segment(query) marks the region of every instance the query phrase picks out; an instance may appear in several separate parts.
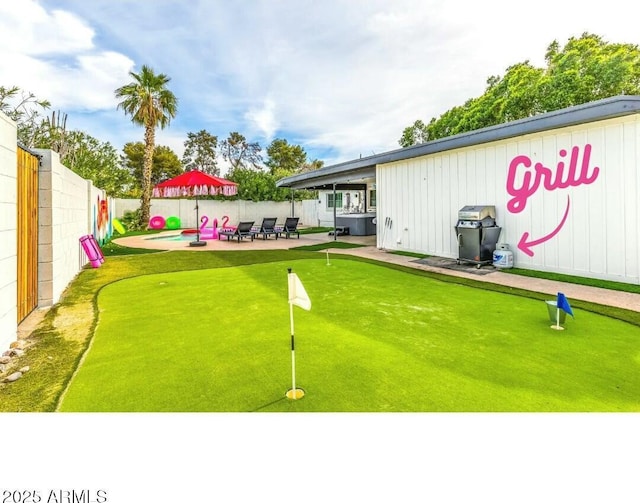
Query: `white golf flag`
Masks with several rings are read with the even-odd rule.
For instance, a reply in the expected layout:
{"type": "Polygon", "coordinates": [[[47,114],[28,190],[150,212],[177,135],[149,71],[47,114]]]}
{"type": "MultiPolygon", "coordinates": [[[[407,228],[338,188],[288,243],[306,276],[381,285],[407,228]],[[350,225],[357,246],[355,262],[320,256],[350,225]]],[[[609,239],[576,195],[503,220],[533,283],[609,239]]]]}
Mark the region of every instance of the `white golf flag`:
{"type": "Polygon", "coordinates": [[[289,303],[296,305],[306,310],[311,310],[311,301],[306,292],[301,282],[296,273],[288,273],[288,289],[289,303]]]}

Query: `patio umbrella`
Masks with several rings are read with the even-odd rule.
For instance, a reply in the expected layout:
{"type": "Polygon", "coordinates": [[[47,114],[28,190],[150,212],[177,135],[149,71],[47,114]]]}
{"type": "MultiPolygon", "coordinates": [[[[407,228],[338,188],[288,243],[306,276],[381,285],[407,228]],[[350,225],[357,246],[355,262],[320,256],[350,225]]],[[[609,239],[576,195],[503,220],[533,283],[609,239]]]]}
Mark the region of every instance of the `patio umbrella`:
{"type": "Polygon", "coordinates": [[[200,236],[198,196],[209,195],[220,195],[231,196],[237,194],[237,184],[229,180],[214,176],[208,174],[198,170],[192,170],[160,183],[153,188],[153,197],[164,197],[168,198],[183,197],[195,197],[196,204],[195,208],[196,212],[196,241],[190,242],[190,246],[205,246],[207,241],[200,241],[200,236]]]}

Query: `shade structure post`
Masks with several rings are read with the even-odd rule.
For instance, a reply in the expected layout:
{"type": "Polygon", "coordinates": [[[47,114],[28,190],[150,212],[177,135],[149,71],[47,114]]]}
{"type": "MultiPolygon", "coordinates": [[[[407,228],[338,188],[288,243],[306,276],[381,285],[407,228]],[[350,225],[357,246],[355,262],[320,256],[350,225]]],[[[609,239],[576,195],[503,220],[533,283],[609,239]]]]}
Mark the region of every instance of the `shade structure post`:
{"type": "Polygon", "coordinates": [[[196,240],[189,242],[189,246],[194,247],[203,246],[207,245],[206,241],[200,241],[200,228],[199,211],[198,198],[196,194],[195,200],[196,206],[195,205],[196,215],[196,240]]]}
{"type": "Polygon", "coordinates": [[[334,241],[338,240],[337,239],[337,219],[336,198],[336,185],[337,184],[333,183],[333,233],[334,241]]]}

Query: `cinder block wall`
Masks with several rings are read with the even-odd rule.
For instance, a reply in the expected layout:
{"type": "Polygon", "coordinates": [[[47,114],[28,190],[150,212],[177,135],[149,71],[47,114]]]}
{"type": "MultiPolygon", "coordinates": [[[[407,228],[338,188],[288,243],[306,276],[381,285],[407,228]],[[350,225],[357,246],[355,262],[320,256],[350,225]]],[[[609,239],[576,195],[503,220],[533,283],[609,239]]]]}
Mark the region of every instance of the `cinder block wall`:
{"type": "Polygon", "coordinates": [[[41,160],[39,197],[40,201],[39,244],[39,303],[40,307],[52,305],[57,302],[70,281],[76,276],[86,262],[79,240],[81,236],[91,233],[91,206],[90,199],[93,193],[93,186],[91,182],[82,178],[62,165],[58,154],[50,150],[36,149],[36,153],[42,156],[41,160]]]}
{"type": "Polygon", "coordinates": [[[15,123],[0,111],[0,350],[6,349],[12,341],[16,340],[17,326],[17,182],[17,135],[15,123]]]}

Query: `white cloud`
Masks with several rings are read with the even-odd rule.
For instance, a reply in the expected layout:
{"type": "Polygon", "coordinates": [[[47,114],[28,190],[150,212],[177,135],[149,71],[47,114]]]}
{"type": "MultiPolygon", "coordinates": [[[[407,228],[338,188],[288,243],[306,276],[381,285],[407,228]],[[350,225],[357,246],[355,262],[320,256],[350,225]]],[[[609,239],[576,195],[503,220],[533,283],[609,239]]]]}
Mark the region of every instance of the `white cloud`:
{"type": "Polygon", "coordinates": [[[125,141],[139,141],[143,136],[115,106],[114,89],[130,81],[128,72],[145,64],[171,77],[169,87],[179,99],[178,115],[169,128],[157,135],[181,151],[187,132],[205,129],[223,139],[233,130],[264,146],[277,136],[300,143],[314,159],[313,150],[335,152],[335,162],[396,148],[403,129],[419,118],[427,121],[483,92],[487,76],[503,74],[508,66],[528,59],[543,66],[545,49],[555,38],[561,43],[586,31],[602,35],[607,41],[639,43],[640,35],[632,16],[627,15],[627,0],[610,0],[605,9],[593,0],[563,2],[539,0],[533,8],[525,9],[505,0],[446,2],[431,0],[328,0],[321,2],[310,0],[254,0],[234,9],[222,0],[194,0],[188,4],[158,0],[153,10],[136,0],[78,2],[74,0],[22,0],[18,2],[0,2],[0,85],[18,85],[52,102],[53,108],[69,112],[69,123],[89,124],[119,149],[125,141]]]}
{"type": "Polygon", "coordinates": [[[24,0],[20,2],[2,2],[0,9],[0,46],[3,50],[3,55],[0,59],[0,85],[10,86],[17,85],[24,91],[33,93],[37,98],[49,100],[53,109],[63,109],[69,112],[77,110],[100,110],[115,107],[114,90],[126,77],[134,62],[130,58],[115,52],[96,48],[93,43],[94,31],[86,22],[70,12],[59,10],[48,12],[33,0],[24,0]]]}
{"type": "Polygon", "coordinates": [[[277,129],[278,129],[278,122],[275,116],[275,104],[273,100],[267,97],[260,108],[252,108],[246,112],[245,117],[264,138],[266,144],[270,143],[273,139],[277,129]]]}
{"type": "Polygon", "coordinates": [[[0,2],[0,18],[2,22],[2,31],[0,35],[0,47],[5,51],[36,55],[63,53],[91,48],[94,31],[83,21],[71,13],[63,11],[57,11],[47,12],[43,7],[33,0],[23,0],[19,2],[0,2]]]}
{"type": "Polygon", "coordinates": [[[68,12],[59,10],[54,10],[49,17],[44,18],[41,23],[33,26],[34,30],[34,39],[32,49],[32,54],[69,54],[79,51],[90,50],[94,48],[93,42],[94,30],[83,21],[76,16],[68,12]]]}

